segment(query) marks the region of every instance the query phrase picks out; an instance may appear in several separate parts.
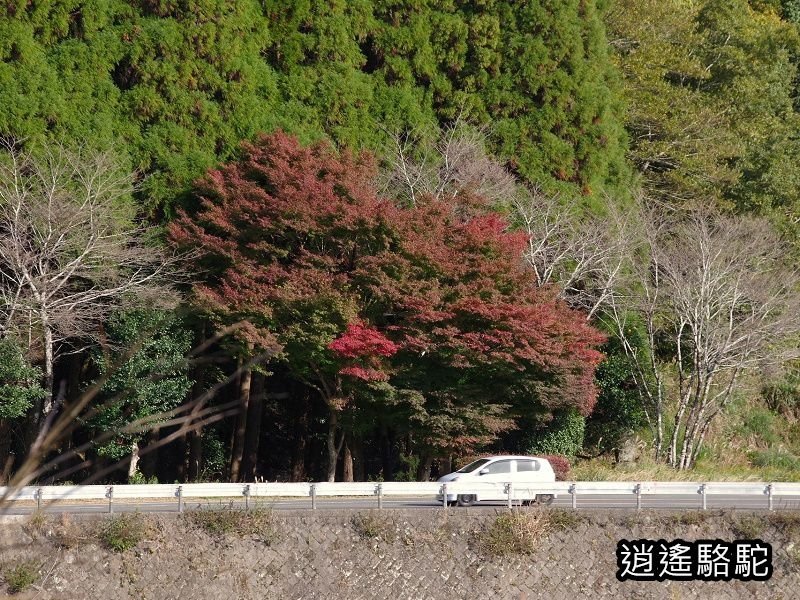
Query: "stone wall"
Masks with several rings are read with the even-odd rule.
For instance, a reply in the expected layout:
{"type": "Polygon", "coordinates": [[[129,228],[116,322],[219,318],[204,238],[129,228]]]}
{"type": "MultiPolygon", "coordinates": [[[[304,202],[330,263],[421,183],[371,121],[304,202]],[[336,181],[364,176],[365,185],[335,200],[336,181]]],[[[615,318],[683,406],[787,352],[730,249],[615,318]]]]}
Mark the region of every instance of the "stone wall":
{"type": "MultiPolygon", "coordinates": [[[[637,599],[732,598],[800,599],[800,556],[793,544],[800,539],[800,515],[780,513],[754,515],[746,513],[589,512],[543,511],[548,530],[537,540],[533,553],[490,554],[486,546],[486,531],[503,511],[480,509],[433,509],[409,511],[323,511],[295,513],[272,512],[269,536],[263,529],[214,534],[185,515],[148,517],[147,535],[134,547],[118,553],[106,548],[95,533],[104,520],[6,520],[0,524],[0,574],[22,563],[36,569],[37,582],[14,597],[45,599],[216,599],[220,598],[331,599],[526,599],[633,598],[637,599]],[[767,582],[621,582],[616,579],[616,544],[619,539],[738,539],[757,536],[773,545],[774,576],[767,582]]],[[[0,597],[8,590],[0,583],[0,597]]]]}

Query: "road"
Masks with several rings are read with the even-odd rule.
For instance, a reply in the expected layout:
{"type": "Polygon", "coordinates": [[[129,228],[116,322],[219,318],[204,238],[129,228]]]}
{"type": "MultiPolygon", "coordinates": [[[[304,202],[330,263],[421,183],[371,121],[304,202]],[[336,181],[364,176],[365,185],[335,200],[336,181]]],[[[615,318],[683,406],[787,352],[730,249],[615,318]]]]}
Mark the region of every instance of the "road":
{"type": "MultiPolygon", "coordinates": [[[[707,509],[767,510],[767,498],[753,495],[708,495],[707,500],[707,509]]],[[[689,510],[702,508],[701,496],[694,495],[642,495],[642,509],[668,509],[689,510]]],[[[633,495],[629,498],[616,495],[584,494],[577,497],[577,509],[636,509],[636,499],[633,495]]],[[[365,510],[378,508],[377,498],[333,498],[318,497],[315,504],[318,510],[365,510]]],[[[109,512],[108,502],[93,501],[73,502],[64,501],[42,505],[43,512],[84,514],[109,512]]],[[[159,513],[178,512],[178,500],[131,503],[119,500],[113,503],[113,512],[148,512],[159,513]]],[[[281,511],[304,511],[312,509],[310,498],[276,499],[253,499],[249,504],[281,511]]],[[[442,506],[430,497],[384,497],[382,504],[385,509],[430,509],[442,506]]],[[[204,508],[215,509],[231,507],[245,508],[244,500],[200,500],[187,498],[184,505],[185,510],[204,508]]],[[[0,515],[24,515],[33,513],[37,507],[31,503],[13,503],[0,511],[0,515]]],[[[774,509],[800,509],[800,498],[773,496],[774,509]]],[[[495,510],[506,505],[500,502],[478,503],[470,509],[454,508],[450,510],[495,510]]],[[[554,501],[552,507],[571,508],[573,499],[569,496],[561,496],[554,501]]]]}

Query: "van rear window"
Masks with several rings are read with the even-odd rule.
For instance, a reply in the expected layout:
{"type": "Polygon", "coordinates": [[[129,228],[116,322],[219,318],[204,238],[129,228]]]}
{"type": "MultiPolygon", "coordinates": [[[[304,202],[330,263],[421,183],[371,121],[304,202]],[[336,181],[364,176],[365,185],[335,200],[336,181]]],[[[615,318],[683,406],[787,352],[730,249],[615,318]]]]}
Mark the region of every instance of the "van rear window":
{"type": "Polygon", "coordinates": [[[532,460],[518,460],[517,463],[517,472],[528,472],[535,471],[539,470],[540,466],[538,461],[532,460]]]}

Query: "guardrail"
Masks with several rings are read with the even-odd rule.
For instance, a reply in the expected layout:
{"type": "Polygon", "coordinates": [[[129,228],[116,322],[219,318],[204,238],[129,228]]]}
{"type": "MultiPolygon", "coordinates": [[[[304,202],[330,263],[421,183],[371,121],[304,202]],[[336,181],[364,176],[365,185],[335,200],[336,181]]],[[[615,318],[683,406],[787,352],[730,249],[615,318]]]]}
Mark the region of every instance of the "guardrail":
{"type": "Polygon", "coordinates": [[[707,496],[722,495],[764,496],[765,508],[773,510],[773,497],[800,497],[800,483],[707,482],[703,483],[673,482],[560,482],[536,484],[468,482],[455,481],[446,483],[430,482],[286,483],[247,483],[243,484],[219,483],[135,485],[31,486],[14,489],[0,487],[0,495],[6,502],[35,501],[40,508],[42,502],[70,500],[108,500],[108,512],[113,512],[114,500],[139,500],[175,498],[178,511],[183,512],[185,499],[243,498],[246,508],[250,507],[251,499],[266,498],[308,498],[312,509],[316,509],[317,497],[375,497],[377,507],[382,509],[384,497],[421,496],[434,496],[446,507],[448,496],[463,494],[501,494],[510,507],[516,502],[532,498],[538,495],[570,495],[573,509],[578,509],[578,498],[582,495],[635,496],[637,509],[642,508],[642,497],[661,495],[698,495],[698,508],[707,509],[707,496]]]}

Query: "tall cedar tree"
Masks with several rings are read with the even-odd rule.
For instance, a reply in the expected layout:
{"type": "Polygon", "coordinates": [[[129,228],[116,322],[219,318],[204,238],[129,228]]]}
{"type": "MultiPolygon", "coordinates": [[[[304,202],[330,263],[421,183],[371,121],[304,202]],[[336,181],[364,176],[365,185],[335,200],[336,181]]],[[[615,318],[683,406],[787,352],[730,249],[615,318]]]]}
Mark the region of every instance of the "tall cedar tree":
{"type": "Polygon", "coordinates": [[[617,187],[626,183],[622,113],[597,0],[466,1],[390,0],[331,2],[324,0],[195,0],[189,3],[172,0],[62,0],[47,2],[8,0],[0,11],[0,134],[36,140],[51,137],[71,145],[77,138],[101,147],[117,143],[129,153],[130,166],[145,175],[139,197],[149,210],[171,209],[180,193],[209,167],[230,158],[241,139],[252,139],[257,132],[283,127],[309,140],[326,136],[338,144],[377,150],[387,147],[386,130],[399,131],[449,122],[463,108],[473,121],[493,126],[497,150],[527,177],[574,191],[617,187]]]}
{"type": "Polygon", "coordinates": [[[423,201],[413,208],[401,208],[378,197],[372,186],[372,162],[367,155],[335,154],[325,143],[303,148],[294,138],[279,132],[244,146],[242,159],[211,172],[196,186],[201,208],[193,215],[183,213],[170,227],[171,240],[180,247],[203,249],[205,281],[195,287],[197,301],[224,321],[246,318],[260,335],[252,341],[282,346],[281,358],[300,381],[317,390],[328,408],[329,479],[333,478],[344,436],[358,429],[352,418],[359,402],[384,402],[388,411],[404,415],[422,450],[471,449],[514,425],[514,417],[572,405],[588,415],[594,404],[593,371],[602,356],[594,349],[602,337],[549,291],[536,288],[522,265],[525,236],[510,232],[504,218],[483,208],[479,198],[461,197],[451,201],[423,201]]]}

